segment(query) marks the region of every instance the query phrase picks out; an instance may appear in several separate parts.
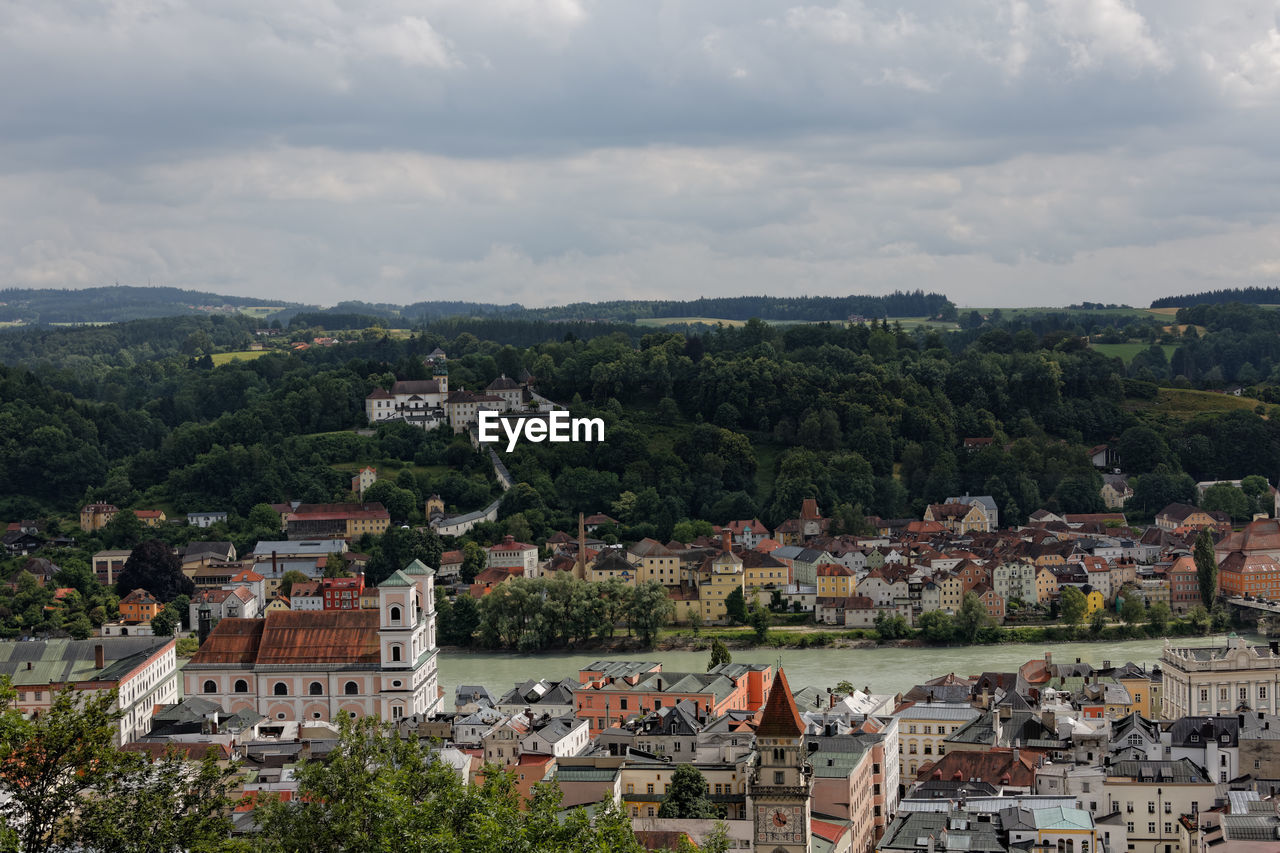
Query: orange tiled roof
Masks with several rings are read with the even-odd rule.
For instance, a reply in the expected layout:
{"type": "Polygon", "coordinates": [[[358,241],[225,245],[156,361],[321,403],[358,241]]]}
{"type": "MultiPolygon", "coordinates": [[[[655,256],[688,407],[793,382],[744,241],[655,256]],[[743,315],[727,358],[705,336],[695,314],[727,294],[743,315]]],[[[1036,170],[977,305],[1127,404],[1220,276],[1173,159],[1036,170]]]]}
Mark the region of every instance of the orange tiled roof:
{"type": "Polygon", "coordinates": [[[805,731],[805,726],[800,716],[783,670],[779,669],[778,675],[771,688],[756,731],[758,737],[774,737],[778,738],[801,737],[805,731]]]}

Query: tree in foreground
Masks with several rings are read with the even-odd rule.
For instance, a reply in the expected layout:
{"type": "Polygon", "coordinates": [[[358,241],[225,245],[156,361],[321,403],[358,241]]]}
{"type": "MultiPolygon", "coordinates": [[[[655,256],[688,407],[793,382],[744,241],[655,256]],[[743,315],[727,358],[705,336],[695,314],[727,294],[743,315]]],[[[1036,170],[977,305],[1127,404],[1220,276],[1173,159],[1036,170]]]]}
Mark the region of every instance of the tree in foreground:
{"type": "Polygon", "coordinates": [[[338,744],[326,761],[308,761],[298,768],[300,797],[289,801],[263,799],[254,814],[259,828],[258,849],[275,853],[325,853],[329,851],[400,850],[439,853],[505,853],[512,850],[635,853],[642,850],[631,831],[630,822],[615,803],[609,803],[591,818],[581,808],[560,819],[560,789],[553,784],[538,784],[526,809],[521,809],[513,776],[492,765],[485,768],[483,783],[465,786],[448,766],[437,760],[418,738],[399,738],[391,728],[372,718],[342,721],[338,744]]]}
{"type": "Polygon", "coordinates": [[[1168,604],[1158,600],[1147,609],[1147,620],[1152,632],[1158,635],[1164,632],[1171,617],[1171,611],[1168,604]]]}
{"type": "Polygon", "coordinates": [[[220,768],[212,756],[195,763],[172,751],[153,764],[143,754],[124,752],[113,745],[121,713],[114,709],[115,691],[79,692],[66,688],[54,696],[50,709],[30,720],[13,704],[14,692],[5,679],[0,683],[0,788],[1,848],[32,853],[72,849],[119,851],[123,853],[166,853],[223,850],[230,833],[228,792],[236,774],[235,768],[220,768]]]}
{"type": "Polygon", "coordinates": [[[708,784],[702,773],[690,764],[680,764],[673,772],[666,796],[658,810],[658,817],[663,818],[688,819],[702,819],[720,817],[719,809],[707,798],[708,784]]]}
{"type": "Polygon", "coordinates": [[[1121,615],[1125,623],[1134,624],[1141,623],[1146,616],[1146,607],[1142,597],[1136,590],[1132,590],[1122,598],[1121,615]]]}

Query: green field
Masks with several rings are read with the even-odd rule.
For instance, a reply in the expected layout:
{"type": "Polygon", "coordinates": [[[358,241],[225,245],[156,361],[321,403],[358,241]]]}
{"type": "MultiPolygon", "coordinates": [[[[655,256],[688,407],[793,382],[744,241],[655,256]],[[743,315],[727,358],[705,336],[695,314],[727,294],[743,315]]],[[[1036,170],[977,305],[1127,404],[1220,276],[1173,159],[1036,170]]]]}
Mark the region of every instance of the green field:
{"type": "MultiPolygon", "coordinates": [[[[1091,344],[1092,349],[1109,357],[1120,357],[1126,366],[1131,362],[1138,352],[1145,351],[1151,345],[1143,343],[1124,343],[1122,344],[1091,344]]],[[[1162,345],[1166,358],[1171,359],[1177,347],[1173,345],[1162,345]]]]}
{"type": "Polygon", "coordinates": [[[272,352],[272,350],[252,350],[248,351],[237,351],[213,354],[212,359],[215,366],[223,365],[235,360],[239,360],[246,361],[256,359],[272,352]]]}
{"type": "Polygon", "coordinates": [[[1160,309],[1130,308],[1104,309],[1078,309],[1072,310],[1062,306],[1025,307],[1011,308],[1001,307],[993,308],[971,307],[957,307],[958,314],[963,318],[969,311],[975,311],[985,315],[998,308],[1001,312],[1004,319],[1009,319],[1048,314],[1065,314],[1083,317],[1089,316],[1098,317],[1143,317],[1158,316],[1160,309]]]}
{"type": "Polygon", "coordinates": [[[280,311],[285,310],[286,306],[245,306],[238,309],[241,313],[258,318],[264,318],[280,311]]]}
{"type": "Polygon", "coordinates": [[[746,325],[744,321],[702,317],[663,317],[659,318],[641,318],[636,320],[636,325],[650,327],[662,327],[670,325],[695,324],[738,326],[746,325]]]}
{"type": "Polygon", "coordinates": [[[1128,400],[1124,407],[1137,412],[1158,413],[1181,419],[1190,419],[1200,414],[1227,412],[1241,410],[1252,410],[1263,403],[1257,399],[1245,397],[1236,397],[1230,394],[1185,389],[1159,388],[1156,400],[1128,400]]]}

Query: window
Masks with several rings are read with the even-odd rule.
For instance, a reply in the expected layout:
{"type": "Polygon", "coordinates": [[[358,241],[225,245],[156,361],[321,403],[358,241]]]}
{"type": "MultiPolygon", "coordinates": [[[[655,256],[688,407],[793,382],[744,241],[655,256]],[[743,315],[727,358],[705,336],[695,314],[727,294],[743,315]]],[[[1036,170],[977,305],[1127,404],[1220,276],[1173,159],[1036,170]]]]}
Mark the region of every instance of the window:
{"type": "Polygon", "coordinates": [[[1156,811],[1156,802],[1148,802],[1148,810],[1149,814],[1154,814],[1156,811]]]}
{"type": "Polygon", "coordinates": [[[1208,689],[1200,689],[1199,694],[1199,701],[1204,702],[1208,701],[1208,689]]]}
{"type": "Polygon", "coordinates": [[[1247,687],[1241,686],[1243,687],[1239,687],[1238,692],[1239,700],[1243,702],[1247,701],[1248,697],[1248,692],[1247,687]]]}
{"type": "Polygon", "coordinates": [[[398,645],[392,645],[391,648],[391,658],[392,662],[397,662],[401,661],[401,647],[398,645]]]}
{"type": "Polygon", "coordinates": [[[248,693],[248,686],[246,681],[242,679],[237,679],[234,684],[234,693],[248,693]]]}
{"type": "Polygon", "coordinates": [[[1153,834],[1156,832],[1156,822],[1148,822],[1148,833],[1153,834]]]}
{"type": "Polygon", "coordinates": [[[651,794],[655,793],[655,787],[654,783],[648,783],[646,786],[646,793],[651,794]]]}
{"type": "MultiPolygon", "coordinates": [[[[1134,822],[1130,821],[1126,823],[1126,828],[1128,833],[1134,833],[1134,822]]],[[[1130,845],[1130,849],[1132,849],[1132,845],[1130,845]]]]}
{"type": "Polygon", "coordinates": [[[1164,814],[1172,814],[1172,803],[1168,802],[1163,803],[1164,814]]]}
{"type": "Polygon", "coordinates": [[[1261,700],[1267,700],[1267,685],[1258,685],[1258,698],[1261,700]]]}
{"type": "Polygon", "coordinates": [[[348,681],[344,686],[344,691],[345,695],[357,695],[359,691],[357,683],[353,681],[348,681]]]}
{"type": "MultiPolygon", "coordinates": [[[[404,713],[403,708],[399,706],[393,706],[391,710],[392,710],[392,719],[398,719],[403,717],[404,713]]],[[[501,748],[499,752],[501,755],[501,748]]]]}
{"type": "Polygon", "coordinates": [[[217,693],[217,686],[214,680],[206,680],[203,685],[203,693],[217,693]]]}
{"type": "Polygon", "coordinates": [[[784,771],[775,771],[774,776],[774,785],[783,785],[785,781],[785,776],[784,771]]]}
{"type": "Polygon", "coordinates": [[[273,694],[277,696],[288,696],[288,686],[283,682],[278,682],[274,685],[273,694]]]}
{"type": "Polygon", "coordinates": [[[626,794],[634,794],[634,783],[628,783],[626,787],[627,787],[626,794]]]}
{"type": "Polygon", "coordinates": [[[1164,833],[1172,833],[1172,823],[1168,822],[1164,822],[1163,829],[1164,833]]]}
{"type": "Polygon", "coordinates": [[[647,808],[647,817],[655,817],[655,809],[652,805],[647,808]]]}
{"type": "Polygon", "coordinates": [[[394,625],[400,625],[402,620],[401,608],[397,606],[392,606],[389,611],[390,622],[394,625]]]}

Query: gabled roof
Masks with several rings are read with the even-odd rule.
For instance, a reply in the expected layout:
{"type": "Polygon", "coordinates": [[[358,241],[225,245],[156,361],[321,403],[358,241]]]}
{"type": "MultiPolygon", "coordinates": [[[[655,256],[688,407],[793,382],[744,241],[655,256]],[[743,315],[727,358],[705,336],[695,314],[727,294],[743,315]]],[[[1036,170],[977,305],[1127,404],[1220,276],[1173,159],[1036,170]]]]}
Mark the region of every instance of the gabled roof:
{"type": "Polygon", "coordinates": [[[780,668],[771,688],[756,731],[757,737],[788,738],[799,738],[805,734],[805,726],[796,706],[784,671],[780,668]]]}

